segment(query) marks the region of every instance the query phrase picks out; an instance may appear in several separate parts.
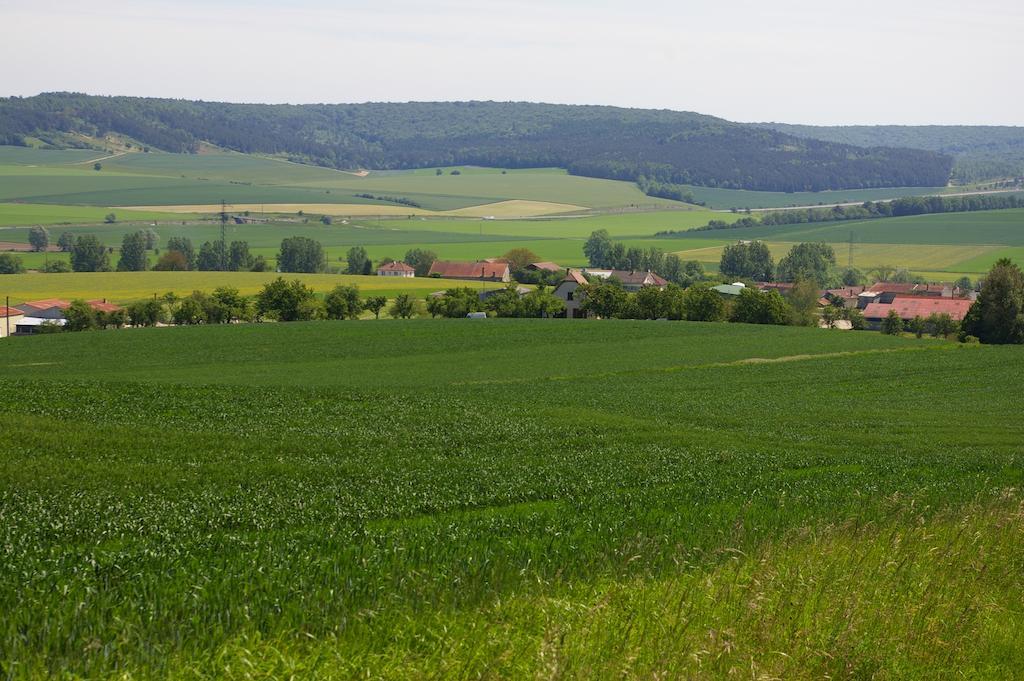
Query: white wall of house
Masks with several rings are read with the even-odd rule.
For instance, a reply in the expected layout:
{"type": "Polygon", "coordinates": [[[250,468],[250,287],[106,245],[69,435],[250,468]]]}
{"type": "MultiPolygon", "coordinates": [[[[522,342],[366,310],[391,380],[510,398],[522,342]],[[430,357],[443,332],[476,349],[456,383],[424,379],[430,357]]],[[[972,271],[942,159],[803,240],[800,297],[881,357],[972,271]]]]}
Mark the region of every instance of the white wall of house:
{"type": "Polygon", "coordinates": [[[16,325],[23,319],[24,315],[14,315],[7,317],[0,317],[0,338],[6,338],[9,334],[13,335],[16,331],[16,325]]]}
{"type": "Polygon", "coordinates": [[[584,296],[579,284],[573,281],[563,281],[553,290],[552,294],[564,302],[566,309],[566,317],[570,319],[586,316],[579,311],[584,296]]]}

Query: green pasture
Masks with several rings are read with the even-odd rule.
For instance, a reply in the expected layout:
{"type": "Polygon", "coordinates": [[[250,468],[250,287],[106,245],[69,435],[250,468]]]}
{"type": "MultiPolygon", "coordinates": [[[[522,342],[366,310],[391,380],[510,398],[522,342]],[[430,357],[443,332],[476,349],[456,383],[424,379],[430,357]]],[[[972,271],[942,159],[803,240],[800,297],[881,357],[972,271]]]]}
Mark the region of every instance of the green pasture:
{"type": "Polygon", "coordinates": [[[0,165],[16,165],[29,166],[40,165],[65,166],[82,163],[108,155],[107,153],[100,151],[85,149],[54,150],[0,145],[0,165]]]}
{"type": "Polygon", "coordinates": [[[359,678],[645,679],[660,678],[944,678],[951,670],[970,679],[1013,679],[1023,664],[1024,568],[1024,430],[1016,397],[1024,376],[1022,349],[802,328],[666,322],[535,320],[370,320],[126,330],[5,339],[0,344],[0,659],[7,678],[359,678]],[[985,404],[969,419],[949,419],[950,396],[962,404],[985,404]]]}
{"type": "MultiPolygon", "coordinates": [[[[67,225],[86,223],[96,223],[88,228],[93,232],[99,230],[104,231],[113,226],[102,224],[106,216],[113,211],[119,223],[178,222],[195,219],[195,215],[177,214],[104,207],[80,206],[62,206],[14,203],[0,203],[0,240],[22,242],[27,243],[27,235],[29,227],[19,229],[1,229],[4,227],[18,225],[67,225]]],[[[120,234],[138,229],[138,224],[122,225],[114,225],[120,234]]]]}
{"type": "Polygon", "coordinates": [[[606,229],[613,238],[648,237],[659,231],[672,230],[687,230],[707,224],[712,218],[732,222],[740,217],[726,214],[717,214],[705,209],[614,213],[572,218],[549,218],[522,220],[509,219],[489,220],[430,218],[417,218],[398,220],[357,219],[358,223],[372,226],[410,231],[421,229],[491,235],[523,236],[547,238],[587,238],[595,230],[606,229]]]}
{"type": "Polygon", "coordinates": [[[805,241],[848,242],[852,232],[853,240],[858,243],[921,244],[956,245],[967,244],[1024,246],[1024,209],[1001,210],[910,216],[870,220],[771,226],[682,234],[672,238],[681,239],[719,237],[726,240],[755,239],[782,241],[805,241]]]}
{"type": "Polygon", "coordinates": [[[176,174],[213,180],[242,181],[263,185],[283,185],[338,190],[349,193],[369,193],[404,196],[422,202],[426,208],[443,209],[514,199],[520,199],[599,207],[639,204],[652,205],[683,205],[675,202],[647,197],[633,183],[573,176],[560,169],[503,170],[494,168],[444,167],[440,176],[434,168],[415,171],[385,172],[372,171],[364,178],[347,172],[292,163],[264,157],[225,153],[196,155],[146,154],[128,154],[109,161],[109,167],[115,171],[165,175],[176,174]]]}
{"type": "Polygon", "coordinates": [[[955,267],[965,272],[980,273],[985,273],[989,271],[996,261],[1003,258],[1007,258],[1019,263],[1024,262],[1024,246],[1017,246],[1015,247],[1004,247],[994,248],[987,251],[979,256],[956,263],[955,267]]]}
{"type": "MultiPolygon", "coordinates": [[[[0,187],[0,199],[53,203],[99,205],[185,205],[215,203],[223,199],[231,203],[368,203],[354,194],[367,193],[408,198],[431,210],[448,210],[512,199],[553,202],[600,208],[635,205],[656,206],[685,206],[681,203],[645,197],[633,183],[572,176],[556,169],[513,170],[458,168],[460,175],[451,175],[452,168],[445,168],[440,176],[434,171],[371,173],[365,177],[341,171],[298,164],[277,159],[233,153],[185,154],[129,153],[102,160],[102,171],[93,171],[90,164],[72,165],[64,158],[39,149],[4,148],[0,150],[0,172],[5,180],[0,187]]],[[[98,151],[88,159],[104,155],[98,151]]]]}

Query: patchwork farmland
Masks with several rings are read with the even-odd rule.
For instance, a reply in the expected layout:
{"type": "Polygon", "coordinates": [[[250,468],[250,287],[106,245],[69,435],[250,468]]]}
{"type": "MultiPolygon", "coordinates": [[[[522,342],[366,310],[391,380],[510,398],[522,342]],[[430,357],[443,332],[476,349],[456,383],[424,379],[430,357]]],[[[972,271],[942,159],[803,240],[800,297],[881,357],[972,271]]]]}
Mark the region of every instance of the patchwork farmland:
{"type": "MultiPolygon", "coordinates": [[[[541,259],[567,266],[585,266],[582,243],[594,230],[605,229],[628,248],[656,248],[698,261],[714,272],[723,247],[740,239],[765,239],[777,259],[796,242],[822,240],[832,245],[844,265],[849,261],[864,271],[882,265],[908,269],[936,280],[952,280],[964,275],[976,278],[1000,258],[1024,246],[1024,211],[1013,210],[685,233],[712,220],[734,221],[742,216],[645,196],[631,183],[572,176],[557,169],[508,170],[466,167],[356,174],[235,153],[216,152],[193,155],[39,150],[0,146],[0,242],[27,245],[30,225],[49,224],[51,233],[94,234],[109,248],[119,248],[123,235],[141,228],[153,228],[163,242],[174,236],[188,237],[197,245],[220,238],[214,214],[222,197],[230,201],[232,215],[251,215],[253,224],[229,225],[228,239],[248,241],[253,254],[263,256],[273,268],[282,238],[305,235],[323,244],[330,265],[343,267],[346,250],[359,244],[372,259],[399,258],[411,248],[427,248],[445,259],[468,260],[496,257],[513,248],[528,248],[541,259]],[[676,238],[655,238],[656,232],[685,232],[676,238]],[[333,216],[333,225],[318,224],[322,215],[333,216]],[[110,212],[116,216],[115,224],[103,224],[110,212]],[[399,198],[416,206],[394,203],[399,198]]],[[[47,262],[68,259],[64,253],[19,253],[26,269],[42,268],[47,262]]],[[[13,292],[36,290],[42,295],[63,295],[54,279],[48,290],[4,279],[13,292]]],[[[72,285],[73,289],[104,298],[122,294],[101,289],[107,282],[93,277],[94,286],[72,285]]],[[[153,293],[166,282],[154,277],[152,283],[115,290],[153,293]]],[[[880,198],[887,192],[859,191],[843,198],[880,198]]],[[[814,203],[828,203],[834,196],[818,196],[814,203]]],[[[710,190],[726,196],[737,190],[710,190]]],[[[174,291],[189,286],[184,278],[174,291]]]]}

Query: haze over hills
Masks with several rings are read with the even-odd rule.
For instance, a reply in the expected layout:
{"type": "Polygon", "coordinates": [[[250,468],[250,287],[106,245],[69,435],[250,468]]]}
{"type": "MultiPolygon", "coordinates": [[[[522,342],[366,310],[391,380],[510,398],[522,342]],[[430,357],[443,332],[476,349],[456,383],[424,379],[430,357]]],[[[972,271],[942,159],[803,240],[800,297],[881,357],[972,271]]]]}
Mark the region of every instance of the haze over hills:
{"type": "Polygon", "coordinates": [[[0,144],[44,143],[62,147],[90,144],[71,132],[94,139],[112,132],[158,150],[183,153],[197,152],[204,143],[246,153],[270,154],[335,168],[402,169],[465,164],[513,168],[558,166],[580,175],[639,182],[648,194],[683,199],[679,184],[771,191],[810,191],[886,187],[943,186],[948,182],[953,161],[949,155],[932,150],[860,146],[813,139],[689,112],[507,102],[465,102],[286,105],[238,104],[130,97],[105,97],[51,92],[33,97],[0,99],[0,144]]]}
{"type": "Polygon", "coordinates": [[[859,125],[847,126],[820,126],[777,123],[755,123],[755,127],[772,130],[799,137],[870,148],[880,146],[922,149],[954,156],[953,178],[960,182],[971,182],[988,179],[1024,175],[1024,127],[1012,126],[959,126],[939,125],[917,126],[894,125],[872,126],[859,125]]]}

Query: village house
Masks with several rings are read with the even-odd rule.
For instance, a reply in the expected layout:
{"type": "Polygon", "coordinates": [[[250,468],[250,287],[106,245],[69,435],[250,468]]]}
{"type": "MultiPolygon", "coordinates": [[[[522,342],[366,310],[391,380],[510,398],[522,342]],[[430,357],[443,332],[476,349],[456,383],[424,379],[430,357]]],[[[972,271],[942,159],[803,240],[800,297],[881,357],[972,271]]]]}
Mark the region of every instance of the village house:
{"type": "Polygon", "coordinates": [[[476,262],[442,261],[434,261],[427,276],[442,278],[475,281],[487,281],[507,283],[511,281],[511,275],[508,263],[482,261],[476,262]]]}
{"type": "Polygon", "coordinates": [[[377,268],[377,276],[384,276],[411,278],[415,277],[415,269],[404,262],[395,261],[382,265],[377,268]]]}
{"type": "Polygon", "coordinates": [[[4,338],[16,333],[17,324],[24,318],[24,314],[21,310],[11,307],[0,306],[0,338],[4,338]]]}
{"type": "Polygon", "coordinates": [[[953,321],[958,323],[965,317],[972,304],[972,300],[961,298],[946,298],[935,296],[903,296],[894,298],[890,303],[876,302],[869,303],[863,311],[867,327],[874,329],[880,328],[883,320],[887,317],[890,311],[895,310],[904,322],[908,322],[918,316],[926,320],[931,314],[948,314],[953,321]]]}
{"type": "Polygon", "coordinates": [[[552,262],[545,261],[545,262],[530,263],[526,269],[534,271],[557,272],[564,270],[560,265],[552,262]]]}
{"type": "Polygon", "coordinates": [[[588,280],[579,270],[567,269],[565,278],[555,287],[552,294],[564,302],[566,310],[566,319],[586,318],[586,314],[580,311],[580,307],[585,296],[583,291],[578,290],[588,284],[588,280]]]}

